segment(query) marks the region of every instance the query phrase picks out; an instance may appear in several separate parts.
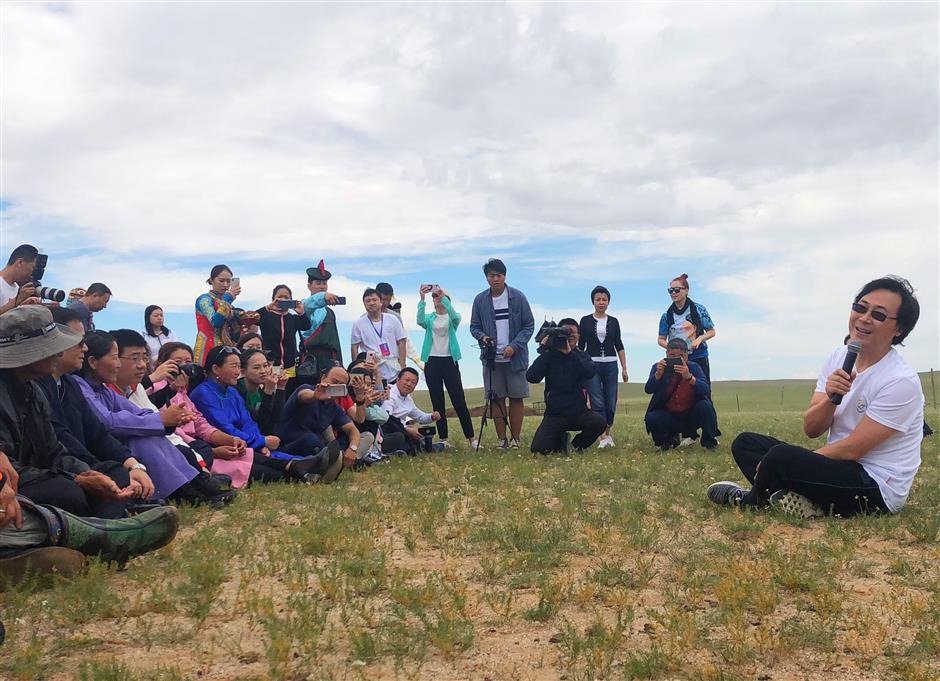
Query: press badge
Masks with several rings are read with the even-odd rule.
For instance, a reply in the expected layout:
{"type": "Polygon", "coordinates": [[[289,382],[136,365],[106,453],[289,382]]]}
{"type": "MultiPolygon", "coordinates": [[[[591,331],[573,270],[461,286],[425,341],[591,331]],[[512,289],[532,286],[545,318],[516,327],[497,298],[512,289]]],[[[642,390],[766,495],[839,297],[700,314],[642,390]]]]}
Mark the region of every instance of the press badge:
{"type": "Polygon", "coordinates": [[[380,343],[379,347],[380,351],[382,357],[387,357],[391,356],[391,354],[388,343],[380,343]]]}

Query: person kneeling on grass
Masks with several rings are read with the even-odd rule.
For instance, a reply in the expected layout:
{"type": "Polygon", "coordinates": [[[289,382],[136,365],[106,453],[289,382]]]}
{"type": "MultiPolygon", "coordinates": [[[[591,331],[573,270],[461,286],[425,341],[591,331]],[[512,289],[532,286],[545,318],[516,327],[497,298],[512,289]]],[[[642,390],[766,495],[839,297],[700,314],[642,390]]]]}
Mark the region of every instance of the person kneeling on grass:
{"type": "MultiPolygon", "coordinates": [[[[424,439],[416,427],[405,423],[409,419],[422,425],[427,425],[438,422],[442,416],[436,411],[430,413],[424,412],[417,407],[411,395],[416,387],[418,382],[419,376],[417,371],[409,366],[399,372],[396,382],[389,389],[389,398],[383,402],[382,406],[389,414],[389,418],[382,430],[388,433],[401,433],[405,436],[404,451],[414,456],[419,450],[419,445],[424,439]]],[[[434,447],[435,451],[441,451],[445,447],[440,443],[436,443],[434,447]]]]}
{"type": "Polygon", "coordinates": [[[710,384],[697,363],[688,359],[687,343],[681,339],[672,339],[667,345],[666,357],[652,366],[644,391],[652,395],[645,418],[646,429],[663,452],[679,445],[681,433],[696,433],[700,428],[702,432],[702,446],[708,450],[714,450],[719,444],[716,438],[718,434],[717,417],[711,398],[710,384]]]}
{"type": "Polygon", "coordinates": [[[905,504],[920,463],[924,399],[918,375],[893,347],[908,337],[919,317],[919,304],[908,281],[893,275],[868,282],[855,297],[847,323],[851,339],[860,348],[852,373],[843,370],[849,347],[840,346],[830,354],[818,377],[816,391],[802,420],[805,435],[814,439],[829,430],[827,444],[813,451],[754,433],[741,433],[732,444],[732,452],[739,469],[752,484],[750,491],[726,480],[709,486],[708,498],[716,504],[758,508],[772,504],[791,514],[808,517],[830,514],[846,517],[862,513],[898,513],[905,504]]]}
{"type": "Polygon", "coordinates": [[[545,379],[545,415],[532,440],[531,449],[533,453],[549,454],[553,452],[568,453],[568,431],[580,431],[570,442],[577,452],[590,447],[605,430],[606,420],[601,414],[588,408],[586,397],[586,384],[595,375],[596,367],[589,355],[577,349],[579,338],[579,326],[573,319],[565,318],[555,327],[546,321],[535,338],[539,343],[539,355],[526,372],[526,379],[533,384],[545,379]]]}
{"type": "Polygon", "coordinates": [[[361,437],[360,433],[336,399],[348,395],[349,374],[340,366],[335,366],[326,371],[317,385],[304,384],[298,387],[285,406],[279,433],[282,450],[295,454],[322,450],[326,445],[337,452],[342,449],[343,455],[333,470],[336,478],[344,468],[353,466],[360,455],[368,451],[374,441],[371,435],[361,437]]]}

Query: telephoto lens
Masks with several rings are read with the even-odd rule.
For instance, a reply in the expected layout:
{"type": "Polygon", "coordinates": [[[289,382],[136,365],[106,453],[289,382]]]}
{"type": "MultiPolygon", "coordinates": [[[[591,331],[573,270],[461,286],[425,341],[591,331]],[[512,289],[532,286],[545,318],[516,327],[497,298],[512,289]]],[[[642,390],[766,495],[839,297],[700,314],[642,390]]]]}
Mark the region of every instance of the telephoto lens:
{"type": "Polygon", "coordinates": [[[48,300],[60,303],[65,299],[66,295],[64,291],[51,287],[41,287],[37,289],[37,295],[42,299],[48,300]]]}

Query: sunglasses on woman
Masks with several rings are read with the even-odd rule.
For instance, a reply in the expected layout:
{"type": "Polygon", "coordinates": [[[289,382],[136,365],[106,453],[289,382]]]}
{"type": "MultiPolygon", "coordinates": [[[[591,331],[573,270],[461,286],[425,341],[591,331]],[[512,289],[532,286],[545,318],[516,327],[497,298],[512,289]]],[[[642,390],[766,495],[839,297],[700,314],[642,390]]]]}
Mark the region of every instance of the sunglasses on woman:
{"type": "MultiPolygon", "coordinates": [[[[897,319],[897,317],[891,317],[879,310],[872,310],[871,315],[872,319],[878,322],[884,322],[888,319],[897,319]]],[[[857,302],[852,304],[852,310],[860,315],[863,315],[869,311],[870,307],[857,302]]]]}
{"type": "Polygon", "coordinates": [[[667,288],[667,292],[670,294],[676,294],[684,290],[682,287],[669,287],[671,288],[667,288]]]}

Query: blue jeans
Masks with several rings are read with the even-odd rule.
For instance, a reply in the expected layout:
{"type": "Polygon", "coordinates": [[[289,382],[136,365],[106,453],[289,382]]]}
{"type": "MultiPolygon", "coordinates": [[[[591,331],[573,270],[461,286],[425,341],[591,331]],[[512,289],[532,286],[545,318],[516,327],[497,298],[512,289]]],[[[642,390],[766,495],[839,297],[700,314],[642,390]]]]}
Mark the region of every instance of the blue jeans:
{"type": "Polygon", "coordinates": [[[588,388],[592,409],[604,416],[608,427],[613,424],[616,408],[618,393],[618,381],[619,375],[617,362],[594,362],[596,372],[588,384],[588,388]]]}

